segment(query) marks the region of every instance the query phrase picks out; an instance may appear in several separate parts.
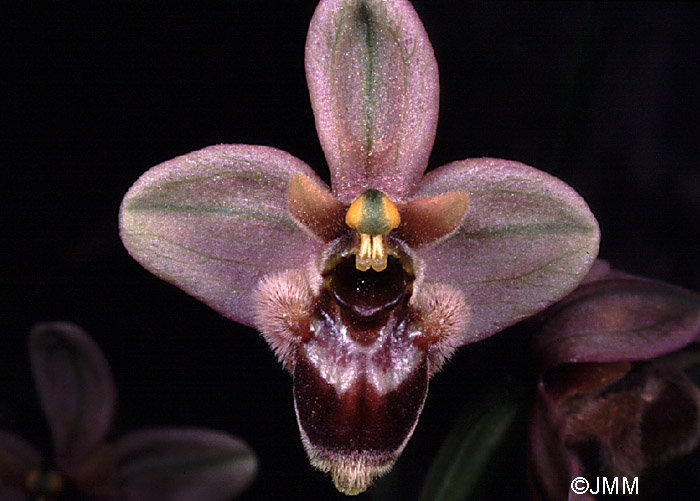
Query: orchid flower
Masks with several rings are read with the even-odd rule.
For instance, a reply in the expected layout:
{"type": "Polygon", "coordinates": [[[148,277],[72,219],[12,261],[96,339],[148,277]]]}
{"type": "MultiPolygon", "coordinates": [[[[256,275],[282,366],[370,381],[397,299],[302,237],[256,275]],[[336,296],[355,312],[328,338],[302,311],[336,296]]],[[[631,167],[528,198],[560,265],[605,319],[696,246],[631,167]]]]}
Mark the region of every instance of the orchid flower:
{"type": "Polygon", "coordinates": [[[229,501],[249,484],[257,470],[257,461],[254,454],[244,442],[225,433],[195,428],[157,428],[132,432],[109,444],[104,439],[111,426],[116,400],[116,390],[108,364],[100,350],[83,330],[70,323],[57,322],[37,325],[31,332],[29,343],[31,366],[41,405],[47,419],[53,442],[53,455],[45,458],[38,449],[21,437],[7,430],[0,430],[0,499],[7,501],[70,499],[150,501],[158,499],[173,501],[188,501],[194,499],[229,501]]]}
{"type": "MultiPolygon", "coordinates": [[[[700,367],[700,295],[677,287],[611,270],[604,262],[596,265],[584,284],[544,313],[534,336],[534,352],[540,367],[540,376],[530,426],[529,476],[536,498],[545,500],[578,499],[592,500],[600,489],[595,478],[606,477],[612,482],[615,477],[630,491],[637,481],[635,491],[648,499],[655,498],[654,484],[659,484],[665,466],[697,449],[700,438],[700,391],[690,375],[700,367]]],[[[657,492],[660,498],[669,496],[669,492],[657,492]]]]}
{"type": "Polygon", "coordinates": [[[349,494],[363,492],[375,477],[390,469],[411,435],[424,403],[430,378],[457,347],[477,341],[535,313],[571,291],[584,276],[597,255],[599,236],[597,224],[584,201],[566,184],[545,173],[513,161],[486,158],[456,161],[424,175],[436,132],[439,90],[437,65],[429,39],[416,12],[407,0],[322,0],[313,15],[306,43],[306,75],[319,138],[330,170],[332,190],[303,161],[272,147],[235,144],[204,148],[153,167],[136,182],[124,198],[120,214],[121,237],[129,253],[149,271],[174,284],[232,320],[258,329],[292,377],[295,408],[302,439],[312,465],[330,474],[338,489],[349,494]]]}

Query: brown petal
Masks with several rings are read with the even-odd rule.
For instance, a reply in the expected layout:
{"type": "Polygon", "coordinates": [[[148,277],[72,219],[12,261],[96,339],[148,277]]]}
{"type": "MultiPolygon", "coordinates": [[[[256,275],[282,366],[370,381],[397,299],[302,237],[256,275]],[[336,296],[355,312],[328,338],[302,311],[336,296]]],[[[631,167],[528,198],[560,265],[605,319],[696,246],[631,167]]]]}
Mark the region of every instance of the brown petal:
{"type": "Polygon", "coordinates": [[[403,204],[399,207],[401,222],[395,233],[410,246],[415,247],[433,243],[449,235],[458,228],[467,211],[469,202],[467,193],[459,192],[451,192],[428,197],[420,197],[403,204]]]}
{"type": "Polygon", "coordinates": [[[302,174],[297,173],[292,176],[289,186],[289,211],[294,219],[314,235],[328,242],[336,238],[348,230],[344,222],[344,218],[347,206],[338,200],[326,189],[302,174]]]}
{"type": "Polygon", "coordinates": [[[627,362],[617,363],[588,363],[564,364],[547,371],[543,378],[545,388],[555,402],[570,396],[599,390],[625,376],[631,368],[631,363],[627,362]]]}
{"type": "Polygon", "coordinates": [[[80,492],[91,496],[102,497],[108,496],[112,492],[115,487],[116,471],[116,461],[113,446],[106,444],[102,444],[92,455],[70,474],[70,478],[75,486],[80,492]]]}

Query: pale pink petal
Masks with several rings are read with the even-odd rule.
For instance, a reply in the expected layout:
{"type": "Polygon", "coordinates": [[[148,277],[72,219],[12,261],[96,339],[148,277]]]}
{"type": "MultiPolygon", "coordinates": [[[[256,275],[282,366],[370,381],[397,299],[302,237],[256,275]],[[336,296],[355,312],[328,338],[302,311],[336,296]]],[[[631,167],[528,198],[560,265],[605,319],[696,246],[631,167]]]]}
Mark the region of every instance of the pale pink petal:
{"type": "Polygon", "coordinates": [[[608,362],[651,359],[680,349],[697,339],[700,334],[700,295],[690,291],[664,283],[636,278],[615,278],[588,283],[580,287],[561,302],[553,306],[543,316],[544,322],[533,337],[534,353],[544,370],[567,362],[608,362]]]}
{"type": "Polygon", "coordinates": [[[223,501],[232,499],[248,486],[257,472],[257,460],[254,453],[242,440],[221,432],[188,428],[164,428],[133,432],[120,439],[114,444],[118,465],[119,499],[125,501],[151,501],[159,499],[171,501],[192,501],[196,500],[223,501]]]}
{"type": "Polygon", "coordinates": [[[90,456],[103,440],[112,423],[116,399],[116,390],[107,361],[97,346],[81,328],[68,322],[40,323],[32,329],[29,342],[31,366],[41,405],[51,431],[54,447],[54,461],[63,471],[70,471],[90,456]]]}
{"type": "Polygon", "coordinates": [[[350,202],[368,188],[380,189],[396,201],[411,195],[425,170],[434,139],[438,112],[439,90],[437,66],[429,39],[417,14],[408,0],[370,0],[359,2],[355,0],[322,0],[318,6],[311,22],[306,45],[306,74],[318,132],[330,168],[333,192],[344,202],[350,202]]]}
{"type": "Polygon", "coordinates": [[[323,184],[305,163],[285,152],[268,147],[244,145],[218,145],[181,156],[150,169],[135,183],[123,200],[120,215],[121,238],[129,253],[147,269],[159,277],[179,287],[225,316],[246,325],[253,326],[252,292],[262,277],[283,269],[301,267],[311,254],[322,246],[322,242],[301,229],[290,216],[288,206],[288,189],[290,180],[296,172],[323,184]]]}
{"type": "Polygon", "coordinates": [[[446,165],[428,174],[420,186],[417,196],[430,196],[448,192],[460,191],[469,194],[469,204],[459,229],[444,241],[414,251],[420,259],[424,281],[451,284],[462,291],[471,310],[462,343],[469,343],[485,337],[535,313],[567,294],[582,280],[593,263],[598,252],[599,232],[597,223],[583,199],[570,187],[556,178],[520,163],[494,159],[470,159],[446,165]]]}

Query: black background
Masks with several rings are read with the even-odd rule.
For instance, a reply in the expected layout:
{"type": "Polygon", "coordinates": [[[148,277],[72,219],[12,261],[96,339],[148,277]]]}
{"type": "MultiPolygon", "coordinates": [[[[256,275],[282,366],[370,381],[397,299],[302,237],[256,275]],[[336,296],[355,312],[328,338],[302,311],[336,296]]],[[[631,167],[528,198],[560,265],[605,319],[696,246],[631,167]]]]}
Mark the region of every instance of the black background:
{"type": "MultiPolygon", "coordinates": [[[[301,158],[328,179],[309,104],[303,66],[304,40],[315,2],[258,0],[177,6],[166,3],[78,4],[64,1],[45,8],[24,3],[5,8],[2,47],[2,228],[2,264],[0,301],[0,425],[20,430],[43,445],[47,439],[29,375],[25,335],[36,321],[64,319],[78,323],[95,337],[112,365],[120,394],[114,436],[135,428],[165,425],[191,425],[225,430],[245,438],[260,455],[260,474],[244,499],[340,499],[329,480],[309,467],[298,436],[292,403],[291,382],[257,333],[223,318],[175,288],[150,275],[126,254],[117,235],[117,213],[121,197],[147,168],[178,155],[216,143],[272,144],[301,158]]],[[[522,161],[562,178],[584,196],[602,226],[601,256],[625,270],[700,290],[700,8],[697,4],[519,3],[420,0],[413,2],[432,40],[442,77],[440,121],[429,168],[467,157],[490,156],[522,161]]],[[[511,364],[523,364],[523,335],[515,329],[463,349],[433,381],[426,409],[394,476],[379,489],[397,487],[402,498],[415,498],[427,466],[456,415],[494,374],[509,377],[511,364]]],[[[513,489],[523,488],[523,451],[512,456],[513,489]]]]}

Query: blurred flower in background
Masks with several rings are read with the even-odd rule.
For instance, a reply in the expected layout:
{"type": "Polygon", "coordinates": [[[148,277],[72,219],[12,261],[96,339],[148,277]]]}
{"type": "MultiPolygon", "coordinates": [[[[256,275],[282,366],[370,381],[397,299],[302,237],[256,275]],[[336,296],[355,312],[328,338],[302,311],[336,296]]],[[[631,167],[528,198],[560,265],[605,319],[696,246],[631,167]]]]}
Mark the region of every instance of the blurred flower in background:
{"type": "Polygon", "coordinates": [[[673,497],[673,489],[689,489],[678,480],[697,479],[698,462],[695,455],[700,435],[700,347],[697,342],[700,332],[700,295],[681,288],[612,270],[603,262],[597,262],[583,284],[567,297],[544,312],[539,319],[533,341],[534,353],[539,369],[536,401],[531,418],[529,436],[530,445],[529,474],[535,498],[545,500],[577,499],[594,499],[594,494],[606,494],[598,479],[607,479],[609,487],[617,478],[617,494],[624,494],[623,485],[632,486],[637,478],[636,491],[641,498],[673,497]],[[571,481],[582,476],[589,485],[588,491],[576,495],[572,490],[571,481]]]}
{"type": "Polygon", "coordinates": [[[241,440],[221,432],[192,428],[154,428],[129,433],[111,442],[104,440],[112,424],[116,400],[116,390],[107,361],[96,345],[82,329],[70,322],[41,323],[34,327],[29,337],[29,349],[32,372],[40,402],[50,430],[53,444],[52,454],[44,455],[35,446],[9,430],[0,430],[0,497],[3,501],[79,499],[93,500],[180,501],[199,499],[226,501],[232,499],[249,485],[257,471],[257,460],[251,449],[241,440]]]}

